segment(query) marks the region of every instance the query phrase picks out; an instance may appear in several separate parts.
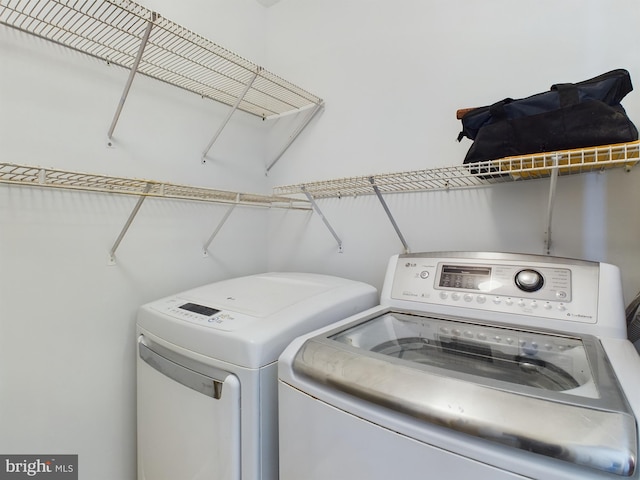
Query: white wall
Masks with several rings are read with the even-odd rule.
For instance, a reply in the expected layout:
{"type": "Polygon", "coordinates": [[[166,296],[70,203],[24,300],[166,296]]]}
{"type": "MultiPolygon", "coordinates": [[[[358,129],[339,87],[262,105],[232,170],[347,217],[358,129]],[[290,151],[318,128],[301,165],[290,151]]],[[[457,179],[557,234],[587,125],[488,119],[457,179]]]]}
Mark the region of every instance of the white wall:
{"type": "MultiPolygon", "coordinates": [[[[145,77],[137,77],[115,133],[116,149],[105,148],[106,133],[128,73],[6,28],[0,28],[0,153],[2,161],[160,180],[252,192],[268,192],[271,186],[330,178],[459,164],[469,145],[453,142],[461,126],[454,116],[457,108],[489,103],[508,95],[516,97],[538,92],[559,81],[578,81],[619,66],[629,69],[633,79],[640,79],[637,22],[640,6],[635,0],[574,0],[525,3],[508,0],[401,0],[282,0],[267,10],[253,0],[146,0],[145,5],[325,98],[327,106],[265,178],[264,170],[299,119],[288,117],[269,124],[238,113],[219,139],[205,166],[199,155],[228,109],[145,77]]],[[[78,453],[83,480],[132,480],[135,476],[135,425],[134,328],[136,308],[146,301],[209,281],[265,270],[304,270],[342,275],[380,285],[387,258],[402,248],[375,197],[332,199],[318,202],[344,242],[343,254],[316,214],[237,208],[214,242],[206,259],[200,249],[225,212],[224,206],[148,199],[117,252],[117,266],[107,266],[107,254],[137,198],[2,186],[0,193],[0,453],[78,453]]],[[[455,249],[542,252],[547,183],[538,181],[479,190],[389,196],[388,202],[413,251],[455,249]]],[[[639,170],[561,179],[554,219],[554,254],[605,260],[622,265],[627,295],[640,288],[639,216],[632,210],[639,202],[639,170]]],[[[640,124],[640,95],[634,91],[624,102],[632,118],[640,124]]]]}
{"type": "MultiPolygon", "coordinates": [[[[456,109],[490,104],[505,97],[521,98],[548,89],[553,83],[580,81],[616,68],[626,68],[640,86],[640,59],[634,46],[640,44],[640,32],[635,25],[640,17],[640,3],[634,0],[587,0],[516,2],[509,0],[472,1],[458,0],[405,0],[398,2],[375,0],[283,0],[268,10],[268,59],[274,69],[326,99],[326,110],[307,128],[270,175],[271,185],[289,185],[310,181],[461,164],[470,142],[454,142],[462,124],[454,118],[456,109]]],[[[548,180],[496,186],[477,190],[419,194],[388,195],[386,200],[413,252],[440,250],[490,250],[543,253],[548,180]]],[[[388,257],[403,250],[376,197],[318,200],[318,204],[344,243],[343,254],[318,216],[296,217],[284,212],[271,213],[269,262],[272,269],[306,269],[338,273],[380,286],[388,257]]],[[[640,217],[638,213],[640,172],[636,170],[560,178],[552,226],[552,254],[610,262],[621,265],[627,301],[640,289],[640,217]]],[[[622,102],[633,121],[640,126],[640,91],[634,91],[622,102]]],[[[276,150],[285,125],[273,125],[268,148],[276,150]]]]}
{"type": "MultiPolygon", "coordinates": [[[[81,480],[134,480],[135,474],[135,314],[139,304],[210,281],[266,270],[267,211],[238,206],[203,257],[202,247],[228,208],[219,205],[147,198],[116,253],[117,265],[107,266],[108,254],[138,198],[0,185],[0,452],[22,454],[79,454],[81,480]]],[[[129,72],[0,26],[0,157],[6,162],[181,183],[250,192],[268,192],[264,174],[265,123],[239,112],[217,141],[205,166],[200,163],[200,154],[229,110],[208,100],[141,76],[136,78],[114,134],[116,148],[106,148],[106,134],[129,72]]],[[[147,6],[257,62],[264,58],[264,8],[252,0],[209,0],[177,3],[148,0],[147,6]]]]}

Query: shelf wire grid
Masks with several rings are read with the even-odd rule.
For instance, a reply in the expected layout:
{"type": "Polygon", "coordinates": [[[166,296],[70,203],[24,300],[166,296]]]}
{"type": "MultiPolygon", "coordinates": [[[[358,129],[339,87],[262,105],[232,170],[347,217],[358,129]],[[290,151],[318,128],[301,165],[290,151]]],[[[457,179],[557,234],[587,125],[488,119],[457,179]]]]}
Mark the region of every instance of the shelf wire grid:
{"type": "Polygon", "coordinates": [[[283,208],[298,210],[312,210],[308,201],[284,196],[243,193],[161,182],[149,180],[109,176],[105,175],[84,173],[5,163],[0,163],[0,183],[26,186],[49,187],[72,190],[153,197],[261,207],[283,208]]]}
{"type": "Polygon", "coordinates": [[[264,118],[298,111],[322,103],[320,98],[199,35],[134,2],[127,0],[0,0],[0,23],[125,68],[132,69],[149,22],[153,23],[137,72],[230,106],[234,105],[255,74],[256,79],[238,106],[239,110],[264,118]]]}
{"type": "Polygon", "coordinates": [[[555,170],[560,176],[598,171],[619,167],[629,169],[638,162],[640,155],[640,142],[634,142],[517,156],[470,164],[393,173],[335,179],[308,183],[275,187],[273,191],[275,195],[294,195],[305,191],[315,198],[324,198],[375,194],[373,184],[377,187],[381,193],[396,193],[459,189],[483,187],[499,183],[543,178],[551,176],[555,170]]]}

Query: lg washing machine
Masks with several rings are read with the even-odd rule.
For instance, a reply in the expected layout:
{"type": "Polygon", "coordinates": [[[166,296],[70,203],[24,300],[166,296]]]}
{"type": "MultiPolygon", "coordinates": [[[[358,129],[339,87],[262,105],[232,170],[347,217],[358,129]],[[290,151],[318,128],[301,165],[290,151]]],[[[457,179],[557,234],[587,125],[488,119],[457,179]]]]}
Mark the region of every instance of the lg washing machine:
{"type": "Polygon", "coordinates": [[[390,260],[379,306],[298,338],[281,354],[279,368],[281,480],[386,480],[390,478],[440,478],[486,480],[529,479],[639,479],[637,418],[640,414],[640,357],[627,337],[619,269],[608,264],[544,256],[486,253],[445,253],[399,254],[390,260]]]}

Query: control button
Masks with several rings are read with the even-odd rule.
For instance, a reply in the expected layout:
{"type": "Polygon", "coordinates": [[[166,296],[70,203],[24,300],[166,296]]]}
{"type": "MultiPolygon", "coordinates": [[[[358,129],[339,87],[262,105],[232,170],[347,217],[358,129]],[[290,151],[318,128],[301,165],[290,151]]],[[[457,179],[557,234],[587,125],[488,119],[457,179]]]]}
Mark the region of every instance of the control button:
{"type": "Polygon", "coordinates": [[[423,279],[427,279],[429,276],[429,272],[427,271],[422,271],[419,276],[423,279]]]}
{"type": "Polygon", "coordinates": [[[556,292],[556,298],[560,299],[564,299],[567,298],[567,293],[563,291],[560,291],[556,292]]]}
{"type": "Polygon", "coordinates": [[[480,304],[484,304],[486,301],[486,297],[483,295],[479,295],[476,300],[480,304]]]}
{"type": "Polygon", "coordinates": [[[505,302],[507,306],[509,306],[513,305],[513,300],[511,298],[507,298],[505,302]]]}
{"type": "Polygon", "coordinates": [[[513,344],[514,340],[513,338],[509,337],[508,338],[507,336],[506,341],[509,344],[513,344]]]}
{"type": "Polygon", "coordinates": [[[458,329],[453,329],[452,332],[454,336],[460,336],[462,332],[458,329]]]}
{"type": "Polygon", "coordinates": [[[473,332],[470,330],[468,330],[464,332],[464,335],[469,338],[473,338],[473,332]]]}
{"type": "Polygon", "coordinates": [[[498,336],[496,336],[495,335],[494,340],[499,343],[500,342],[502,341],[502,337],[498,336]]]}
{"type": "Polygon", "coordinates": [[[440,330],[441,333],[445,334],[449,334],[450,330],[449,329],[445,327],[441,327],[440,330]]]}
{"type": "Polygon", "coordinates": [[[486,334],[482,333],[479,333],[477,336],[478,339],[482,340],[486,340],[487,338],[486,334]]]}
{"type": "Polygon", "coordinates": [[[566,306],[564,304],[560,304],[558,307],[558,310],[563,311],[567,310],[566,309],[566,306]]]}
{"type": "Polygon", "coordinates": [[[552,309],[552,305],[548,302],[545,302],[544,307],[546,310],[550,310],[552,309]]]}
{"type": "Polygon", "coordinates": [[[538,307],[538,305],[536,301],[534,299],[532,302],[531,300],[530,307],[534,309],[538,307]]]}
{"type": "Polygon", "coordinates": [[[464,300],[467,302],[471,302],[473,300],[473,296],[470,294],[465,294],[464,296],[464,300]]]}
{"type": "Polygon", "coordinates": [[[533,292],[538,290],[542,287],[544,283],[544,279],[540,273],[534,270],[530,269],[525,269],[518,272],[515,276],[515,282],[517,287],[522,290],[526,292],[533,292]]]}
{"type": "Polygon", "coordinates": [[[493,298],[493,303],[497,305],[499,305],[500,304],[502,300],[501,298],[496,296],[496,297],[493,298]]]}
{"type": "Polygon", "coordinates": [[[456,301],[460,299],[460,294],[456,292],[454,292],[451,296],[452,299],[456,301]]]}
{"type": "Polygon", "coordinates": [[[548,344],[544,344],[546,345],[544,346],[546,350],[550,351],[554,348],[553,347],[552,345],[547,343],[548,344]]]}
{"type": "Polygon", "coordinates": [[[448,298],[448,293],[443,291],[441,291],[439,295],[441,299],[445,300],[446,299],[448,298]]]}
{"type": "Polygon", "coordinates": [[[519,299],[521,300],[518,300],[518,306],[523,307],[525,306],[525,303],[523,299],[519,299]]]}

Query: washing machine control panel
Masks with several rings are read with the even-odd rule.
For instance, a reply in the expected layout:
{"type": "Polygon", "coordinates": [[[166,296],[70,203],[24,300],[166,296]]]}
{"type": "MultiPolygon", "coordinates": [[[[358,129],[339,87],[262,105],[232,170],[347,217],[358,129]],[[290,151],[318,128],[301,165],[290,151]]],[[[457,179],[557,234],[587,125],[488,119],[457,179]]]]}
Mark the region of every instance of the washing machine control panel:
{"type": "Polygon", "coordinates": [[[395,300],[423,303],[425,310],[430,304],[468,308],[486,311],[525,315],[575,321],[586,323],[596,323],[598,302],[597,296],[599,275],[598,263],[593,262],[563,260],[564,263],[544,257],[526,255],[516,259],[504,254],[504,259],[497,255],[475,258],[451,257],[432,257],[415,254],[398,256],[391,291],[391,303],[395,300]]]}
{"type": "Polygon", "coordinates": [[[228,331],[235,331],[255,321],[254,317],[240,313],[221,310],[209,305],[206,305],[201,302],[176,296],[158,301],[152,304],[152,308],[175,319],[192,323],[205,327],[228,331]]]}

